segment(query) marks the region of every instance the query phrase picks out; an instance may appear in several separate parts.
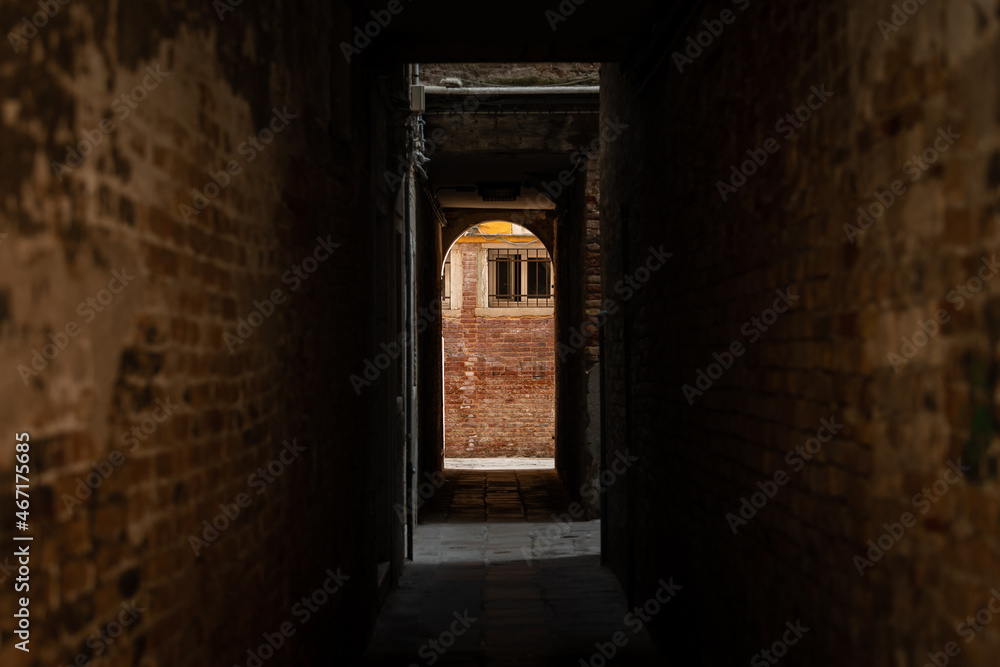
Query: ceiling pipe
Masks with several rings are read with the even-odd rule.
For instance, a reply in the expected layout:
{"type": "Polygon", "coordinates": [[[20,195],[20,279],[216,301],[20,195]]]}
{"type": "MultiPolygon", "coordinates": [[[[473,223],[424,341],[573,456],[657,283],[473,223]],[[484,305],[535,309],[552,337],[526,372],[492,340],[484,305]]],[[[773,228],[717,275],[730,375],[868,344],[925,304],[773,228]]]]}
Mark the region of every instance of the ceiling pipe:
{"type": "Polygon", "coordinates": [[[451,88],[440,86],[427,86],[424,91],[429,95],[456,96],[489,96],[512,95],[558,95],[562,94],[569,95],[591,94],[599,96],[600,86],[547,86],[525,87],[485,87],[451,88]]]}

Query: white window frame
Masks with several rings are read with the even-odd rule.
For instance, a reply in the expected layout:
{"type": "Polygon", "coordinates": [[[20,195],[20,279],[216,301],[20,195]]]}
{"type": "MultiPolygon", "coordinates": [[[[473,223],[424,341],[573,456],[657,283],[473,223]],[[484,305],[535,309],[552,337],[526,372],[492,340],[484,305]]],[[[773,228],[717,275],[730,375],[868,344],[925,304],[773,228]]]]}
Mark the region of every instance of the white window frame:
{"type": "Polygon", "coordinates": [[[442,316],[450,318],[459,318],[461,315],[463,300],[463,258],[464,252],[460,249],[463,244],[457,243],[452,247],[449,255],[451,268],[450,275],[451,308],[446,310],[442,309],[442,316]]]}

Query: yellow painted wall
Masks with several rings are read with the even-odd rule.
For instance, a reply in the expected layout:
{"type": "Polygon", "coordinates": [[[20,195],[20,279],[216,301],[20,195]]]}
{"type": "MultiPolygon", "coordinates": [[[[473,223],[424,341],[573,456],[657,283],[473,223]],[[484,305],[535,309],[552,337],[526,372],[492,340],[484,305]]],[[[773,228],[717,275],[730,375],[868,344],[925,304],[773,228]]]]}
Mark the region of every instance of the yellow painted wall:
{"type": "Polygon", "coordinates": [[[500,221],[481,223],[478,226],[480,235],[464,235],[457,240],[458,243],[483,243],[483,235],[503,237],[503,240],[518,243],[528,244],[538,240],[536,236],[517,235],[513,234],[513,223],[500,221]]]}

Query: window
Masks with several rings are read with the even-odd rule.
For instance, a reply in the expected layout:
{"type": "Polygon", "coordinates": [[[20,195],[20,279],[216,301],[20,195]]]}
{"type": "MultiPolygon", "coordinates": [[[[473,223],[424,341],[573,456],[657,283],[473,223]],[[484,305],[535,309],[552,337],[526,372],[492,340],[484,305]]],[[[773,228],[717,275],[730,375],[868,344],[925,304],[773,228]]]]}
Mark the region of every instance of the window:
{"type": "Polygon", "coordinates": [[[551,259],[545,249],[489,249],[487,258],[489,270],[489,308],[532,308],[552,307],[552,268],[551,259]]]}
{"type": "Polygon", "coordinates": [[[442,310],[451,310],[451,252],[449,255],[444,266],[442,285],[442,310]]]}

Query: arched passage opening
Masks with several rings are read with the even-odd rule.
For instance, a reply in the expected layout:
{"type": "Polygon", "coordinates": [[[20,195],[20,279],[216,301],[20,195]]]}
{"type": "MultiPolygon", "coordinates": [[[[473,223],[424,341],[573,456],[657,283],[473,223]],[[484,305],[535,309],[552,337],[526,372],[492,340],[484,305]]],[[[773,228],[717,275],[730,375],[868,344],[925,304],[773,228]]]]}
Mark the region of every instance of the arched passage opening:
{"type": "MultiPolygon", "coordinates": [[[[601,130],[597,118],[598,95],[594,87],[573,102],[575,111],[568,114],[518,114],[507,110],[535,105],[543,112],[549,102],[518,98],[516,105],[506,103],[507,96],[482,97],[463,89],[464,100],[490,105],[488,142],[476,110],[453,119],[454,100],[428,96],[426,137],[448,137],[436,145],[428,169],[429,179],[416,199],[416,237],[426,254],[417,256],[419,304],[453,294],[444,284],[444,267],[453,245],[472,226],[499,221],[513,222],[531,231],[548,250],[552,259],[553,303],[555,399],[553,453],[557,473],[568,494],[584,506],[586,517],[595,518],[600,512],[600,374],[597,318],[600,310],[599,152],[591,151],[601,130]],[[490,183],[507,185],[509,199],[483,197],[490,183]],[[508,144],[516,146],[514,154],[497,148],[508,144]]],[[[415,479],[421,482],[445,467],[446,443],[450,435],[445,423],[445,385],[442,317],[437,317],[434,328],[425,332],[420,357],[420,434],[415,479]]]]}
{"type": "MultiPolygon", "coordinates": [[[[443,87],[443,68],[422,65],[425,81],[411,68],[411,84],[419,93],[417,117],[409,126],[412,145],[405,224],[397,226],[413,249],[406,258],[413,263],[412,316],[418,319],[415,358],[405,364],[415,379],[404,382],[403,394],[413,396],[415,431],[406,433],[414,466],[406,470],[413,507],[411,551],[405,588],[439,598],[427,577],[484,578],[483,584],[462,587],[489,596],[492,586],[530,598],[533,586],[565,578],[560,566],[593,568],[588,577],[599,578],[604,532],[600,518],[606,495],[603,473],[600,341],[602,266],[599,210],[600,124],[598,86],[540,90],[443,87]],[[524,419],[510,406],[525,379],[523,371],[549,370],[548,425],[554,470],[524,470],[497,462],[497,468],[456,467],[460,458],[549,453],[519,449],[530,437],[523,428],[538,417],[524,419]],[[505,336],[479,327],[506,319],[538,293],[539,274],[550,287],[551,317],[539,357],[505,349],[505,336]],[[550,271],[529,270],[526,240],[547,251],[550,271]],[[533,238],[519,237],[511,222],[531,231],[533,238]],[[503,299],[510,310],[490,315],[503,299]],[[461,340],[449,349],[449,331],[461,340]],[[497,222],[509,225],[506,231],[490,227],[497,222]],[[524,587],[505,576],[529,582],[524,587]]],[[[419,612],[398,596],[388,603],[383,618],[405,621],[419,612]]],[[[390,621],[372,646],[402,635],[390,621]]],[[[587,598],[572,593],[564,598],[572,611],[587,598]]]]}
{"type": "MultiPolygon", "coordinates": [[[[413,385],[404,386],[403,396],[413,395],[416,417],[407,439],[413,467],[407,466],[408,496],[413,501],[413,534],[432,535],[442,520],[486,520],[499,514],[504,520],[541,521],[543,534],[549,532],[552,513],[575,507],[571,519],[589,524],[600,516],[600,401],[598,328],[591,325],[600,313],[599,177],[599,92],[597,86],[529,91],[518,88],[500,92],[478,88],[447,89],[437,84],[445,73],[435,66],[420,67],[428,87],[422,120],[411,123],[411,138],[422,151],[414,151],[408,202],[410,224],[403,225],[412,239],[414,270],[413,299],[419,311],[413,385]],[[551,262],[551,272],[540,272],[550,282],[551,304],[531,304],[551,308],[548,333],[536,345],[543,357],[501,349],[503,337],[467,331],[474,320],[490,320],[490,325],[509,318],[491,318],[481,310],[492,310],[491,296],[531,298],[530,282],[539,282],[539,271],[530,272],[527,256],[510,257],[511,244],[521,241],[487,227],[497,221],[529,229],[551,262]],[[490,471],[454,469],[459,453],[466,457],[515,456],[521,466],[551,457],[550,470],[516,470],[492,458],[498,468],[490,471]],[[518,400],[517,388],[545,405],[545,420],[509,408],[518,400]],[[473,244],[459,239],[474,227],[500,246],[465,252],[473,244]],[[461,329],[466,348],[446,349],[449,328],[461,329]],[[448,389],[448,369],[465,387],[448,389]],[[462,262],[447,261],[457,247],[463,256],[462,262]],[[545,383],[544,392],[532,392],[531,383],[545,383]],[[465,269],[466,258],[471,265],[459,282],[457,267],[465,269]],[[489,284],[507,273],[506,285],[489,284]],[[464,426],[455,418],[465,410],[464,426]]],[[[545,545],[531,543],[529,552],[549,555],[562,538],[556,534],[545,545]]],[[[423,545],[415,538],[412,557],[417,561],[423,545]]],[[[594,524],[587,540],[600,535],[594,524]]],[[[410,82],[418,86],[415,65],[410,82]]]]}
{"type": "Polygon", "coordinates": [[[483,459],[505,459],[505,465],[523,465],[528,458],[532,466],[554,468],[555,434],[555,273],[551,251],[535,233],[521,225],[501,219],[474,224],[457,237],[446,253],[441,273],[442,317],[443,440],[446,466],[483,464],[483,459]]]}

